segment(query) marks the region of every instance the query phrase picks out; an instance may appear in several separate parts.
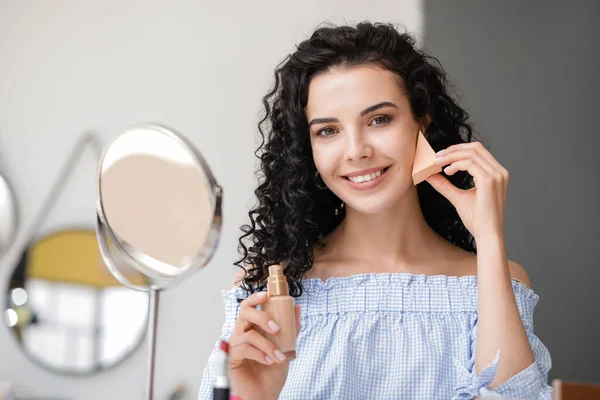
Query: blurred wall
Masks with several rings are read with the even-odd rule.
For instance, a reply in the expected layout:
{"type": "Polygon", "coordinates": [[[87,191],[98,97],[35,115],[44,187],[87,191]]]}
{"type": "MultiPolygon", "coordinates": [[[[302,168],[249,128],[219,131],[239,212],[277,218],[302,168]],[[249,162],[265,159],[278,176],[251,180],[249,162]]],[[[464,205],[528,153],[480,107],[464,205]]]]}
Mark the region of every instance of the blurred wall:
{"type": "Polygon", "coordinates": [[[424,43],[428,50],[440,60],[463,95],[462,102],[471,114],[477,132],[496,158],[507,168],[510,174],[505,226],[509,258],[521,264],[530,275],[534,290],[541,296],[535,316],[536,332],[549,349],[553,359],[552,378],[600,381],[599,356],[600,321],[598,317],[600,270],[597,242],[600,238],[600,187],[598,153],[600,142],[596,120],[599,111],[600,2],[596,1],[438,1],[426,0],[424,10],[424,43]]]}
{"type": "MultiPolygon", "coordinates": [[[[274,67],[323,20],[353,23],[363,19],[397,22],[418,35],[422,30],[421,0],[335,1],[308,0],[301,2],[259,1],[215,2],[185,1],[129,1],[105,0],[101,2],[3,0],[0,4],[0,169],[13,183],[20,202],[22,227],[13,251],[0,260],[0,304],[4,305],[4,290],[32,219],[36,216],[76,140],[85,130],[96,130],[105,145],[123,129],[138,122],[153,121],[167,124],[185,134],[203,153],[224,190],[224,229],[221,245],[209,266],[184,284],[162,294],[158,340],[156,396],[161,399],[179,382],[185,382],[189,391],[185,399],[196,399],[203,366],[220,332],[224,311],[219,291],[231,286],[240,225],[247,222],[247,213],[255,183],[256,124],[262,115],[261,99],[272,83],[274,67]]],[[[86,378],[63,377],[39,368],[23,355],[4,324],[0,324],[0,380],[12,380],[20,397],[69,398],[79,400],[135,400],[143,397],[146,359],[145,345],[117,368],[86,378]]],[[[42,228],[47,230],[81,224],[93,226],[97,159],[87,150],[42,228]]]]}

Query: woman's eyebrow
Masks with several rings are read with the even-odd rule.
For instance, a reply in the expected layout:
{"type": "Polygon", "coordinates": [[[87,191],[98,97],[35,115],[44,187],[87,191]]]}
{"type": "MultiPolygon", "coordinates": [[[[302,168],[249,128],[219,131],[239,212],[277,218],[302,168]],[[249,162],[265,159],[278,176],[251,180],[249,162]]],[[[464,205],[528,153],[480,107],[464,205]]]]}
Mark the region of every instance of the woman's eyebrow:
{"type": "MultiPolygon", "coordinates": [[[[361,110],[360,116],[364,116],[380,108],[389,107],[398,108],[394,103],[387,101],[373,105],[369,107],[362,111],[361,110]]],[[[317,124],[328,123],[339,122],[338,118],[313,118],[309,124],[309,129],[312,125],[317,124]]]]}
{"type": "Polygon", "coordinates": [[[386,101],[374,105],[367,108],[360,113],[361,116],[364,116],[380,108],[387,107],[399,108],[393,103],[388,101],[386,101]]]}

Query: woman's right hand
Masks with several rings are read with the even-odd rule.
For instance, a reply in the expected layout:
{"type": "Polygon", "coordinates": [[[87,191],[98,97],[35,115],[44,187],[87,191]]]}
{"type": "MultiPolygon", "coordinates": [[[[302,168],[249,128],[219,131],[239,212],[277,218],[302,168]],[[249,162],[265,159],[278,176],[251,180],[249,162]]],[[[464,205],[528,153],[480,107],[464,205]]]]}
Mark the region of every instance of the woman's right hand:
{"type": "MultiPolygon", "coordinates": [[[[281,351],[260,332],[275,334],[280,330],[270,314],[265,311],[256,309],[257,305],[266,303],[268,297],[267,292],[256,292],[241,302],[237,319],[229,339],[230,375],[232,386],[232,393],[245,400],[260,399],[277,399],[284,385],[288,375],[289,363],[281,351]]],[[[295,304],[296,328],[296,336],[300,330],[300,307],[295,304]]]]}

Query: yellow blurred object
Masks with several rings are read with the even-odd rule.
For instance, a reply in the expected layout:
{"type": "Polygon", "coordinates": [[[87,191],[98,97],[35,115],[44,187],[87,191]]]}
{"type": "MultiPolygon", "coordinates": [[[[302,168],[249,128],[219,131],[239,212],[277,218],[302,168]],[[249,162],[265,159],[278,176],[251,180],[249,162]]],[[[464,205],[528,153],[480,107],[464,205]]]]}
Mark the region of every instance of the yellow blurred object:
{"type": "Polygon", "coordinates": [[[17,307],[13,307],[14,310],[17,316],[17,321],[16,325],[23,327],[29,324],[33,319],[33,313],[29,306],[19,306],[17,307]]]}
{"type": "MultiPolygon", "coordinates": [[[[33,278],[57,282],[91,286],[97,288],[101,288],[121,285],[112,275],[105,265],[100,253],[95,232],[91,230],[68,230],[58,232],[45,237],[32,245],[28,251],[27,274],[29,278],[33,278]]],[[[146,285],[146,278],[140,273],[131,269],[121,271],[130,282],[139,285],[146,285]]]]}

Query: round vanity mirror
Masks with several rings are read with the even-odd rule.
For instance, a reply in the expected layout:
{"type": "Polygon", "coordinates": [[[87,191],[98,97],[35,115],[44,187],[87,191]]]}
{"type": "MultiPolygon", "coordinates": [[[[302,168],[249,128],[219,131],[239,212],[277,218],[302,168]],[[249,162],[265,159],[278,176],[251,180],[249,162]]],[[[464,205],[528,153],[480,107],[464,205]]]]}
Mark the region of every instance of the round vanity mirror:
{"type": "MultiPolygon", "coordinates": [[[[120,284],[111,274],[103,262],[96,239],[96,231],[89,229],[72,229],[57,231],[37,239],[24,251],[11,276],[6,294],[4,318],[18,344],[30,359],[49,370],[63,374],[84,375],[110,368],[119,363],[132,353],[143,340],[146,330],[148,310],[148,293],[132,291],[120,284]]],[[[129,269],[122,271],[129,281],[139,285],[147,284],[147,278],[137,271],[129,269]]]]}
{"type": "Polygon", "coordinates": [[[138,290],[146,291],[152,288],[159,290],[172,286],[206,265],[216,248],[221,224],[221,190],[200,154],[185,138],[171,130],[157,125],[141,125],[129,129],[114,140],[104,153],[100,164],[98,184],[98,240],[107,264],[114,275],[125,285],[138,290]],[[120,269],[120,265],[127,265],[148,277],[150,287],[139,286],[128,281],[120,269]]]}

